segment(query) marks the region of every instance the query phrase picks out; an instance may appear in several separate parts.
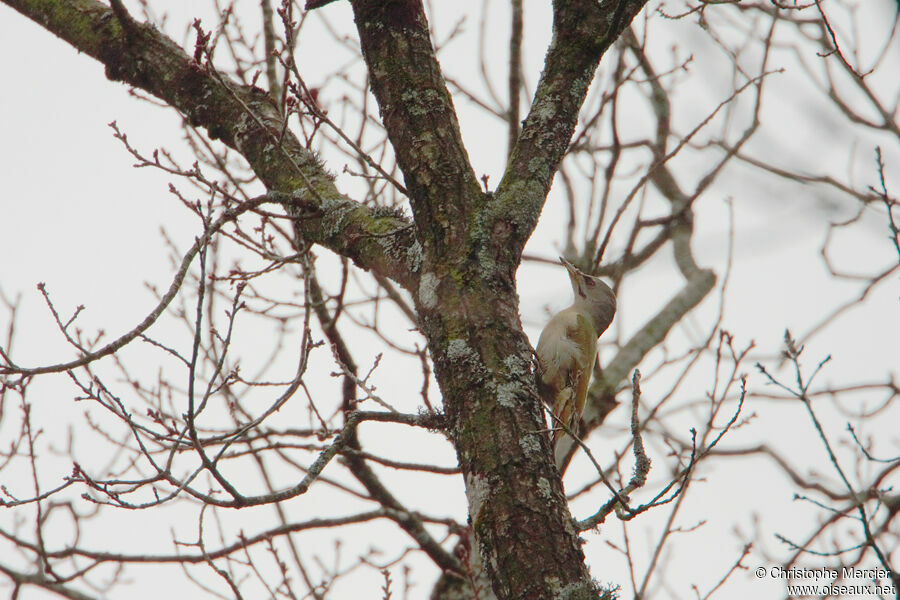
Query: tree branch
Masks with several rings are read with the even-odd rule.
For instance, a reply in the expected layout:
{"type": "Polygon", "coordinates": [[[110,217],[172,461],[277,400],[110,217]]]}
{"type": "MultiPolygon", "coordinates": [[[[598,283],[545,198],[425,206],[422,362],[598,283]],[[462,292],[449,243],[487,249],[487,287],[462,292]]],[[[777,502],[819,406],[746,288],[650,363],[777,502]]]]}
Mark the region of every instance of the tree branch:
{"type": "Polygon", "coordinates": [[[469,236],[469,217],[472,203],[483,196],[463,145],[455,110],[432,45],[422,0],[353,0],[352,4],[362,49],[371,79],[372,90],[378,102],[381,115],[408,189],[417,227],[426,234],[419,237],[427,240],[426,255],[442,256],[449,252],[457,256],[464,255],[462,242],[469,236]]]}
{"type": "Polygon", "coordinates": [[[205,128],[212,139],[217,139],[241,153],[268,190],[292,193],[306,203],[314,203],[322,214],[298,223],[297,228],[305,240],[322,245],[353,260],[363,268],[376,270],[408,287],[412,285],[411,272],[416,270],[418,254],[408,221],[394,214],[380,214],[340,194],[329,174],[311,151],[307,150],[285,127],[278,107],[266,92],[254,86],[245,86],[226,79],[208,62],[200,64],[154,27],[125,17],[123,23],[112,8],[94,0],[73,0],[63,3],[52,0],[0,0],[106,66],[106,77],[147,91],[177,109],[192,125],[205,128]]]}
{"type": "Polygon", "coordinates": [[[647,0],[619,0],[600,3],[586,0],[557,0],[554,4],[553,41],[545,58],[544,67],[531,108],[509,160],[506,171],[493,198],[486,208],[488,227],[501,238],[495,241],[497,248],[503,248],[517,256],[535,227],[560,162],[567,151],[582,105],[598,64],[605,51],[644,6],[647,0]],[[502,219],[512,225],[500,231],[490,225],[502,219]]]}

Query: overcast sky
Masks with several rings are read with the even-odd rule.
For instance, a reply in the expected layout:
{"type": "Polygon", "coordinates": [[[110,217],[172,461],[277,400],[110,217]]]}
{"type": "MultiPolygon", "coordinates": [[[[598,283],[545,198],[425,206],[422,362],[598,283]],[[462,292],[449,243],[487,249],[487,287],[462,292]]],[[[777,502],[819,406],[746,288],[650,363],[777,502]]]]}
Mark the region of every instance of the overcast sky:
{"type": "MultiPolygon", "coordinates": [[[[190,163],[175,113],[133,98],[125,86],[106,80],[101,66],[5,6],[0,6],[0,54],[4,80],[0,101],[0,289],[9,299],[21,295],[14,354],[20,364],[36,365],[70,358],[35,284],[43,281],[63,313],[85,304],[79,323],[85,331],[104,330],[111,339],[141,320],[155,303],[145,284],[166,288],[174,270],[165,236],[184,251],[200,230],[196,221],[167,190],[172,177],[150,169],[137,169],[107,124],[115,120],[136,147],[148,152],[163,145],[190,163]]],[[[728,244],[729,200],[735,219],[734,263],[722,322],[742,347],[755,340],[761,359],[777,353],[786,327],[803,336],[831,310],[862,291],[859,282],[834,281],[819,255],[829,220],[847,219],[858,207],[847,199],[811,186],[789,184],[735,167],[698,203],[695,251],[700,265],[724,274],[728,244]]],[[[735,528],[750,536],[758,532],[774,556],[785,556],[773,533],[802,538],[822,515],[809,505],[795,502],[788,481],[771,463],[759,458],[720,464],[695,485],[679,521],[685,529],[704,521],[704,527],[671,543],[667,579],[686,598],[690,582],[708,591],[736,557],[742,541],[735,528]]],[[[868,133],[836,140],[834,123],[841,121],[834,108],[811,104],[815,96],[811,81],[785,52],[776,59],[788,71],[771,77],[765,128],[750,148],[816,173],[828,173],[859,186],[876,183],[874,146],[883,146],[891,183],[898,180],[900,153],[899,139],[868,133]]],[[[834,357],[821,376],[821,384],[883,380],[896,371],[900,350],[897,276],[893,276],[825,332],[808,340],[805,364],[812,366],[827,355],[834,357]]],[[[655,22],[657,48],[666,48],[678,40],[683,57],[693,52],[692,78],[679,94],[675,119],[683,133],[729,93],[731,73],[716,70],[724,58],[709,51],[710,43],[688,22],[655,22]]],[[[788,453],[802,469],[827,470],[824,455],[800,406],[751,397],[744,412],[753,419],[722,443],[736,448],[765,442],[788,453]]],[[[644,268],[623,288],[623,304],[611,334],[627,340],[682,283],[663,259],[644,268]]],[[[872,210],[836,241],[832,258],[840,267],[873,274],[895,262],[883,214],[872,210]]],[[[533,342],[549,313],[571,301],[563,269],[527,263],[519,273],[522,318],[533,342]]],[[[454,98],[476,174],[488,174],[495,185],[502,173],[506,139],[504,129],[463,98],[454,98]]],[[[81,410],[62,377],[36,385],[30,399],[52,435],[65,436],[66,425],[82,427],[81,410]]],[[[526,79],[533,88],[550,32],[545,3],[526,3],[526,79]]],[[[527,253],[553,258],[560,252],[565,211],[561,194],[553,194],[527,253]]],[[[756,554],[722,597],[774,597],[784,592],[780,580],[753,578],[753,567],[772,566],[756,554]]],[[[622,557],[604,543],[604,535],[620,536],[617,524],[609,523],[598,533],[585,533],[586,549],[596,577],[609,580],[608,563],[622,568],[622,557]]],[[[456,77],[474,79],[476,49],[469,36],[449,45],[440,55],[442,66],[456,77]]],[[[432,507],[432,512],[460,517],[462,481],[442,483],[447,491],[431,497],[411,478],[407,491],[432,507]]],[[[350,55],[318,52],[313,38],[298,49],[298,62],[311,83],[350,55]]],[[[673,348],[685,347],[696,332],[705,332],[718,309],[716,291],[672,338],[673,348]]],[[[171,14],[167,31],[181,43],[189,19],[198,14],[211,19],[207,2],[166,3],[171,14]]],[[[396,395],[409,394],[413,407],[421,380],[404,381],[402,368],[386,363],[378,373],[378,385],[396,395]]],[[[621,446],[628,416],[620,407],[594,440],[596,455],[621,446]]],[[[886,454],[898,451],[897,406],[864,431],[882,440],[877,447],[886,454]]],[[[489,49],[488,67],[502,77],[505,67],[505,18],[496,6],[496,48],[489,49]]],[[[823,405],[822,418],[835,437],[846,445],[845,415],[823,405]]],[[[346,2],[324,8],[330,21],[351,30],[353,20],[346,2]]],[[[439,6],[438,40],[460,22],[454,10],[439,6]]],[[[701,399],[711,379],[707,371],[684,394],[701,399]]],[[[645,384],[647,402],[672,383],[661,377],[645,384]]],[[[567,481],[584,481],[591,476],[586,462],[577,461],[567,481]]],[[[687,430],[703,413],[688,410],[672,417],[687,430]]],[[[652,532],[667,514],[662,511],[646,516],[641,531],[652,532]]],[[[371,360],[379,351],[377,339],[366,339],[360,353],[371,360]]],[[[429,572],[422,569],[415,597],[423,597],[430,586],[429,572]]],[[[850,410],[879,400],[862,393],[851,397],[850,410]]],[[[373,578],[361,577],[352,584],[374,597],[373,578]]],[[[592,504],[576,501],[572,511],[581,519],[591,512],[592,504]]],[[[448,446],[434,449],[436,462],[453,462],[448,446]]],[[[751,390],[771,391],[751,368],[751,390]]],[[[338,185],[352,195],[356,181],[339,174],[338,185]]],[[[331,171],[342,172],[340,158],[326,156],[331,171]]],[[[12,427],[9,419],[0,424],[0,446],[12,427]]],[[[137,589],[132,597],[156,597],[156,590],[137,589]]],[[[401,455],[404,449],[385,439],[383,447],[401,455]]],[[[658,487],[669,474],[657,470],[652,483],[658,487]]],[[[661,358],[640,366],[647,376],[661,358]]],[[[9,315],[0,310],[0,330],[5,330],[9,315]]],[[[0,524],[9,525],[12,515],[0,512],[0,524]]],[[[24,598],[45,597],[30,588],[24,598]]],[[[337,102],[325,89],[323,103],[337,102]]],[[[813,63],[824,59],[810,54],[803,58],[813,63]]],[[[897,66],[897,40],[890,51],[897,66]]],[[[310,499],[309,510],[322,508],[310,499]]]]}

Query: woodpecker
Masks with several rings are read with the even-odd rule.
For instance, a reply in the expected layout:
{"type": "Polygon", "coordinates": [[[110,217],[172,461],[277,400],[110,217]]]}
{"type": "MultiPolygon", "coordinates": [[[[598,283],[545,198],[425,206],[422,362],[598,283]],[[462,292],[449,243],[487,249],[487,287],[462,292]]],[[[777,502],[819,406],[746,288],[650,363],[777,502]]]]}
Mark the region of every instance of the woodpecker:
{"type": "MultiPolygon", "coordinates": [[[[596,360],[598,337],[611,325],[616,309],[616,297],[611,288],[597,277],[588,275],[560,256],[560,261],[568,272],[574,293],[574,304],[554,315],[542,331],[536,349],[538,364],[538,386],[542,398],[559,420],[571,429],[577,428],[584,406],[591,374],[596,360]]],[[[565,432],[554,425],[552,438],[555,447],[565,432]]]]}

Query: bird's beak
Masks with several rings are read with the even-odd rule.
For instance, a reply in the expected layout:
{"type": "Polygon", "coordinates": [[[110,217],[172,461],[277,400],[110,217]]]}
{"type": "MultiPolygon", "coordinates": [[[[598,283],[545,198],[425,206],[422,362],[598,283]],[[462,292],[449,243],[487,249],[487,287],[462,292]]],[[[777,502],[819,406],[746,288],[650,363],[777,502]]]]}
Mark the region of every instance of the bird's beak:
{"type": "Polygon", "coordinates": [[[561,263],[567,270],[574,289],[578,290],[582,287],[583,275],[581,271],[570,262],[563,257],[559,257],[561,263]]]}
{"type": "Polygon", "coordinates": [[[577,278],[577,276],[580,272],[572,263],[563,257],[560,256],[559,259],[561,263],[567,270],[571,278],[577,278]]]}

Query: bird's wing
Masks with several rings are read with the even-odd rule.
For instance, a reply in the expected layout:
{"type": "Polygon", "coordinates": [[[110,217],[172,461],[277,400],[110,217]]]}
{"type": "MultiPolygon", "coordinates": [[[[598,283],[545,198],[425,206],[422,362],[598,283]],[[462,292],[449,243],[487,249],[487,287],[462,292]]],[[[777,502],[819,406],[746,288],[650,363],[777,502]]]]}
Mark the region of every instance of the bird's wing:
{"type": "MultiPolygon", "coordinates": [[[[536,349],[540,370],[538,385],[542,399],[548,405],[559,420],[567,426],[575,426],[582,412],[596,354],[597,336],[591,319],[573,306],[555,315],[546,326],[539,339],[536,349]]],[[[555,442],[560,434],[556,432],[553,436],[555,442]]]]}
{"type": "Polygon", "coordinates": [[[574,406],[575,413],[579,418],[583,411],[589,383],[596,358],[598,336],[590,319],[579,313],[576,328],[569,333],[581,350],[579,357],[579,366],[577,380],[573,382],[575,387],[574,406]]]}
{"type": "Polygon", "coordinates": [[[548,323],[542,332],[536,348],[537,355],[541,372],[541,383],[553,388],[554,392],[566,386],[569,382],[569,375],[575,365],[579,364],[579,355],[581,351],[576,340],[572,337],[572,332],[577,326],[577,313],[568,309],[555,315],[548,323]]]}
{"type": "Polygon", "coordinates": [[[596,355],[597,335],[590,319],[572,307],[560,312],[552,318],[540,336],[536,350],[541,370],[539,382],[542,397],[546,403],[553,407],[558,417],[568,423],[574,413],[580,414],[583,408],[588,384],[596,355]]]}

